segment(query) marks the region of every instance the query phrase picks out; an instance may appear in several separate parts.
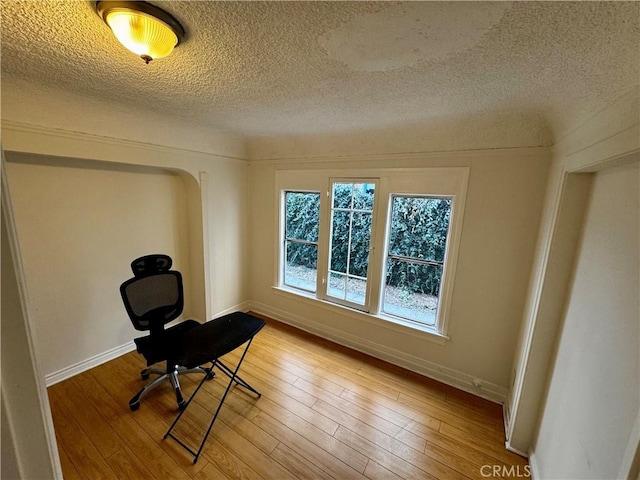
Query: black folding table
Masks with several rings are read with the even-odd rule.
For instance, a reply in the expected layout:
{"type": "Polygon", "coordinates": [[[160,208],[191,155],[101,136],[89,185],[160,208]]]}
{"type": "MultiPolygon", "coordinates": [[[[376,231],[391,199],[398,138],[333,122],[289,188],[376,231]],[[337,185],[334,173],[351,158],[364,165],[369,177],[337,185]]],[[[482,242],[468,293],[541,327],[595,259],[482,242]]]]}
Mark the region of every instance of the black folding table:
{"type": "Polygon", "coordinates": [[[195,457],[192,463],[196,463],[229,391],[234,382],[261,397],[261,394],[252,387],[237,374],[255,335],[262,329],[266,322],[262,319],[242,312],[235,312],[212,320],[192,329],[184,335],[176,346],[175,353],[175,364],[188,368],[194,368],[212,362],[212,366],[208,368],[209,375],[205,375],[193,393],[162,439],[170,437],[195,457]],[[184,413],[206,380],[213,377],[213,367],[217,367],[230,379],[197,452],[194,451],[178,438],[171,433],[173,429],[184,413]],[[246,344],[245,348],[234,370],[220,361],[220,357],[242,346],[246,344]]]}

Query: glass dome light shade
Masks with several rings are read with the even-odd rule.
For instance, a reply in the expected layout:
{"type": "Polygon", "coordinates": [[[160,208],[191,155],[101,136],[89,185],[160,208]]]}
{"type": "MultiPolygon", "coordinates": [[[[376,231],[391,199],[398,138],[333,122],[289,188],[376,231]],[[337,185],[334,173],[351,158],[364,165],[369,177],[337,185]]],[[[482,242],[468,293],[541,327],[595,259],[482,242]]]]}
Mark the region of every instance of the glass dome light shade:
{"type": "Polygon", "coordinates": [[[168,56],[178,42],[178,38],[171,28],[159,20],[143,13],[123,10],[113,10],[107,14],[105,19],[116,37],[127,49],[139,56],[154,59],[168,56]]]}
{"type": "Polygon", "coordinates": [[[154,59],[164,57],[170,54],[175,46],[181,43],[185,36],[184,28],[180,24],[171,14],[145,1],[129,1],[105,0],[96,2],[96,11],[99,15],[111,29],[119,42],[129,50],[139,56],[147,63],[154,59]]]}

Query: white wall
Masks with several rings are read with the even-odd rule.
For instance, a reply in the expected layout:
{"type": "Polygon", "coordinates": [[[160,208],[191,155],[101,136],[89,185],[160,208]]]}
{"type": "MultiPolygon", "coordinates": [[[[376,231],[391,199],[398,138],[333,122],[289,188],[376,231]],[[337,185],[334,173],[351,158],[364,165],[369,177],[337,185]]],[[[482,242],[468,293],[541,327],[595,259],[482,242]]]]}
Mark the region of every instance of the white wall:
{"type": "Polygon", "coordinates": [[[515,376],[506,406],[508,447],[525,453],[531,449],[535,430],[540,417],[540,407],[552,366],[552,357],[560,324],[564,314],[568,290],[584,212],[584,206],[589,189],[588,181],[578,172],[587,172],[615,164],[640,152],[640,88],[634,88],[561,139],[552,149],[553,158],[545,198],[541,223],[522,322],[522,327],[514,361],[515,376]]]}
{"type": "Polygon", "coordinates": [[[532,259],[549,162],[548,149],[541,148],[483,151],[358,157],[354,155],[340,156],[339,160],[331,158],[270,161],[254,161],[251,165],[252,256],[251,295],[255,309],[282,319],[300,327],[495,400],[503,400],[506,393],[532,259]],[[303,177],[306,169],[360,169],[366,177],[367,168],[422,168],[468,166],[470,170],[467,198],[449,324],[450,341],[443,345],[429,342],[426,336],[409,329],[390,329],[386,322],[368,322],[347,310],[303,302],[274,290],[274,243],[277,237],[275,175],[277,169],[298,170],[303,177]],[[482,389],[475,389],[472,384],[474,377],[484,382],[482,389]]]}
{"type": "Polygon", "coordinates": [[[534,450],[540,478],[550,479],[563,478],[616,478],[640,408],[640,367],[639,305],[638,301],[640,262],[640,210],[639,169],[636,161],[631,165],[606,169],[595,174],[591,199],[587,212],[583,237],[548,393],[534,450]]]}
{"type": "Polygon", "coordinates": [[[27,284],[31,294],[31,304],[43,374],[48,375],[131,342],[134,337],[143,334],[135,331],[125,312],[119,292],[119,285],[133,275],[128,263],[135,258],[149,253],[166,253],[174,259],[174,268],[182,272],[185,279],[185,316],[191,315],[188,226],[185,185],[180,177],[160,170],[130,171],[119,169],[68,167],[59,165],[29,163],[15,163],[15,160],[38,162],[40,158],[7,152],[7,170],[27,284]]]}

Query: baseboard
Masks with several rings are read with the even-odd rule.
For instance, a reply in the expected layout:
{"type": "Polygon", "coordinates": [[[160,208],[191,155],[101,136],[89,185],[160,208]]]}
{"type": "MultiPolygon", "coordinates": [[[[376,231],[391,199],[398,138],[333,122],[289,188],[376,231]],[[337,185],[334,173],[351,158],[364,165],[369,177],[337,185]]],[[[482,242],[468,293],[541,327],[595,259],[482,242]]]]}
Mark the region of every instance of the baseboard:
{"type": "Polygon", "coordinates": [[[529,454],[522,451],[512,446],[509,441],[505,441],[505,447],[507,450],[517,454],[518,455],[523,457],[524,458],[528,458],[529,454]]]}
{"type": "Polygon", "coordinates": [[[531,477],[534,480],[540,479],[541,477],[539,473],[539,469],[537,463],[537,458],[534,451],[530,449],[528,457],[530,469],[531,477]]]}
{"type": "Polygon", "coordinates": [[[510,436],[510,429],[509,431],[510,426],[511,414],[510,406],[511,404],[510,400],[512,400],[508,394],[503,405],[503,419],[504,429],[508,440],[510,436]]]}
{"type": "Polygon", "coordinates": [[[402,367],[472,394],[500,404],[504,404],[507,394],[507,389],[498,385],[483,381],[481,388],[474,386],[475,377],[440,365],[383,345],[360,338],[326,326],[321,326],[302,317],[258,302],[251,302],[250,309],[254,311],[323,338],[402,367]]]}
{"type": "MultiPolygon", "coordinates": [[[[47,375],[45,375],[45,385],[48,387],[60,382],[85,371],[114,359],[136,349],[135,345],[132,341],[120,346],[112,349],[47,375]]],[[[251,306],[250,302],[243,302],[214,314],[213,318],[219,317],[231,313],[238,311],[249,311],[251,306]]],[[[168,326],[174,325],[171,322],[168,326]]],[[[173,323],[179,323],[178,321],[173,323]]]]}
{"type": "Polygon", "coordinates": [[[136,349],[133,340],[121,346],[116,347],[100,354],[99,354],[50,374],[45,375],[45,385],[48,387],[67,379],[78,374],[114,359],[136,349]]]}
{"type": "Polygon", "coordinates": [[[636,419],[625,450],[618,475],[618,478],[631,480],[640,479],[640,410],[636,417],[636,419]]]}
{"type": "MultiPolygon", "coordinates": [[[[301,317],[279,309],[261,303],[246,301],[216,313],[214,318],[237,311],[245,311],[252,310],[336,343],[376,357],[467,392],[503,405],[508,391],[503,387],[484,381],[480,388],[476,387],[472,376],[373,342],[368,341],[356,336],[346,334],[342,331],[324,326],[320,326],[301,317]]],[[[48,387],[101,364],[114,359],[135,349],[135,343],[131,341],[124,345],[112,349],[45,376],[45,383],[48,387]]]]}
{"type": "Polygon", "coordinates": [[[213,314],[212,319],[220,317],[224,315],[239,311],[246,312],[251,310],[252,303],[249,301],[245,301],[228,308],[213,314]]]}

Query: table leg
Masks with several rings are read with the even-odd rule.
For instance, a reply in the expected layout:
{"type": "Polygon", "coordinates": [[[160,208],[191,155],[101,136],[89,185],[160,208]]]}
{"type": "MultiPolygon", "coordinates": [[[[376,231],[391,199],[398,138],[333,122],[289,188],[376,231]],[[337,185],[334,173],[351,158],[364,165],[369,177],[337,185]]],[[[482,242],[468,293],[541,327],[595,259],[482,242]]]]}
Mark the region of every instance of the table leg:
{"type": "Polygon", "coordinates": [[[250,338],[238,363],[233,371],[217,359],[212,362],[211,370],[217,365],[230,379],[228,384],[215,412],[208,428],[197,452],[195,452],[176,437],[171,432],[181,417],[187,409],[208,376],[205,376],[189,399],[185,407],[178,415],[162,439],[166,439],[169,436],[194,456],[193,465],[197,462],[215,421],[229,392],[231,387],[234,382],[244,387],[258,395],[259,398],[262,395],[258,392],[245,381],[238,376],[237,373],[245,357],[252,342],[253,338],[250,338]]]}

